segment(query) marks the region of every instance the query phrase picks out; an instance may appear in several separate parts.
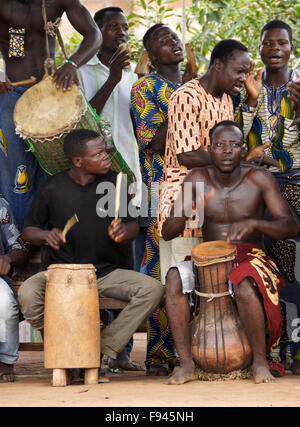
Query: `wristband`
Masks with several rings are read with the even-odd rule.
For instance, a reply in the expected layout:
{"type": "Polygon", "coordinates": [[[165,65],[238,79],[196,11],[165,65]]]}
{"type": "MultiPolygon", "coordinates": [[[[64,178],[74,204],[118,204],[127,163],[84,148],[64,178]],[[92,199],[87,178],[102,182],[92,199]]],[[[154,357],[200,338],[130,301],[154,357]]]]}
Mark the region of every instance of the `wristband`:
{"type": "Polygon", "coordinates": [[[64,62],[64,64],[68,63],[72,65],[76,68],[77,68],[79,67],[75,64],[76,63],[68,59],[67,58],[64,62]]]}

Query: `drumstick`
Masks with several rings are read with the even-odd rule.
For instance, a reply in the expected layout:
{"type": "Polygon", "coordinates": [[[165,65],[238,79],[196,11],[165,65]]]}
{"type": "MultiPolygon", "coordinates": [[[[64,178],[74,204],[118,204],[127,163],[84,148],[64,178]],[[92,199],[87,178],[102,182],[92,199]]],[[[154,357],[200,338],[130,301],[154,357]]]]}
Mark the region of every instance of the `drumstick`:
{"type": "Polygon", "coordinates": [[[194,53],[194,50],[191,44],[190,43],[186,43],[185,45],[187,60],[188,64],[189,62],[191,66],[191,72],[193,73],[197,73],[197,66],[194,53]]]}
{"type": "MultiPolygon", "coordinates": [[[[121,49],[120,52],[127,51],[128,55],[129,53],[128,47],[126,43],[121,43],[123,44],[120,44],[119,48],[121,49]]],[[[124,69],[129,69],[130,67],[130,63],[127,63],[129,64],[125,66],[124,69]]]]}
{"type": "Polygon", "coordinates": [[[79,222],[76,212],[67,222],[62,232],[63,236],[65,237],[67,233],[75,224],[79,222]]]}
{"type": "Polygon", "coordinates": [[[151,62],[149,58],[148,54],[146,50],[143,50],[138,61],[134,73],[141,76],[144,75],[149,74],[151,70],[151,62]]]}
{"type": "Polygon", "coordinates": [[[122,172],[120,172],[117,176],[116,185],[115,202],[115,221],[117,221],[119,215],[120,201],[121,188],[122,178],[122,172]]]}
{"type": "Polygon", "coordinates": [[[34,83],[36,82],[36,78],[33,76],[31,76],[30,79],[20,81],[11,83],[12,86],[20,86],[28,84],[34,83]]]}

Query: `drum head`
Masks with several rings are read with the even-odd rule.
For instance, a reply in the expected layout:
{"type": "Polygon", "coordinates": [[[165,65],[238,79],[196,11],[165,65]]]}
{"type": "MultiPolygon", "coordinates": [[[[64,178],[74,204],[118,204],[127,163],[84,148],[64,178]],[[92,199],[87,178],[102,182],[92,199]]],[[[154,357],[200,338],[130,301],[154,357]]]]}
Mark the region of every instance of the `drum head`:
{"type": "Polygon", "coordinates": [[[210,262],[214,260],[220,260],[220,259],[233,257],[236,251],[236,246],[231,244],[224,241],[209,241],[207,242],[201,243],[195,246],[192,250],[192,259],[196,262],[206,262],[206,261],[210,262]]]}
{"type": "Polygon", "coordinates": [[[72,90],[64,92],[61,87],[57,89],[52,77],[48,76],[41,81],[30,88],[20,97],[16,104],[14,112],[14,120],[17,132],[24,138],[41,139],[60,135],[73,129],[86,110],[86,103],[83,96],[77,86],[73,85],[72,90]]]}
{"type": "Polygon", "coordinates": [[[95,271],[95,268],[93,264],[51,264],[48,268],[48,270],[52,270],[56,269],[61,270],[91,270],[95,271]]]}

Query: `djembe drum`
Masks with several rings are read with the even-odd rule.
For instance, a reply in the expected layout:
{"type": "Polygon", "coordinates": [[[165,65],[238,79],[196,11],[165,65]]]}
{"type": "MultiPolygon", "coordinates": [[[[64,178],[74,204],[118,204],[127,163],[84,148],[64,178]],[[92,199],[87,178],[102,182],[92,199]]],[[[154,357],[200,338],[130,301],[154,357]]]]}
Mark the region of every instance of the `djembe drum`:
{"type": "Polygon", "coordinates": [[[192,249],[192,257],[196,278],[196,285],[195,289],[196,299],[195,303],[196,315],[194,319],[192,343],[192,355],[197,365],[205,372],[223,374],[247,368],[250,364],[252,359],[252,352],[248,341],[240,322],[236,306],[234,301],[228,292],[227,277],[233,268],[236,255],[236,247],[223,241],[212,241],[199,244],[192,249]]]}
{"type": "Polygon", "coordinates": [[[81,128],[88,129],[104,134],[106,140],[107,150],[112,164],[111,169],[117,172],[121,171],[127,174],[128,184],[135,182],[135,176],[115,146],[113,140],[109,134],[108,124],[101,120],[94,109],[90,105],[78,87],[74,84],[71,89],[64,92],[61,86],[58,90],[51,76],[47,71],[43,80],[28,89],[20,98],[16,104],[14,112],[14,121],[16,128],[16,133],[25,140],[31,151],[37,159],[41,167],[50,175],[60,172],[69,168],[70,164],[63,151],[63,144],[65,136],[72,130],[81,128]]]}
{"type": "Polygon", "coordinates": [[[46,287],[44,321],[44,360],[45,368],[53,369],[53,386],[65,386],[67,382],[67,368],[85,368],[85,384],[98,384],[98,369],[100,365],[100,320],[98,291],[94,266],[90,264],[54,264],[49,266],[46,275],[46,287]]]}

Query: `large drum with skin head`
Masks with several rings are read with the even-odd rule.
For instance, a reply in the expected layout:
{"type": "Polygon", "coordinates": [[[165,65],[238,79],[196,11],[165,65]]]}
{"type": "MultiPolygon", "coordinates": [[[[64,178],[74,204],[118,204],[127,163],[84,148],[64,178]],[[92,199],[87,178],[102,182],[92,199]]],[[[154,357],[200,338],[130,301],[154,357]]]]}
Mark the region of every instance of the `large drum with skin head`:
{"type": "Polygon", "coordinates": [[[227,276],[233,269],[236,256],[236,249],[234,245],[221,241],[203,242],[192,249],[192,257],[196,278],[195,292],[196,296],[195,305],[196,315],[194,319],[192,343],[192,355],[197,365],[205,372],[223,374],[247,368],[252,362],[252,352],[247,338],[240,322],[235,302],[228,292],[227,276]]]}
{"type": "Polygon", "coordinates": [[[128,183],[135,182],[135,176],[115,146],[111,136],[108,124],[102,120],[88,102],[79,88],[74,84],[71,90],[63,91],[61,86],[57,89],[51,74],[46,73],[43,80],[34,85],[24,92],[16,104],[14,112],[14,121],[16,128],[16,133],[25,140],[30,150],[36,157],[40,165],[48,175],[52,175],[70,168],[70,164],[64,153],[63,148],[64,139],[69,132],[74,129],[89,129],[97,132],[101,134],[105,137],[107,149],[112,164],[111,169],[117,172],[121,171],[127,175],[128,183]]]}
{"type": "Polygon", "coordinates": [[[94,266],[90,264],[54,264],[49,266],[46,275],[46,286],[44,320],[44,363],[46,368],[54,369],[79,368],[100,368],[100,320],[98,291],[94,266]]]}

